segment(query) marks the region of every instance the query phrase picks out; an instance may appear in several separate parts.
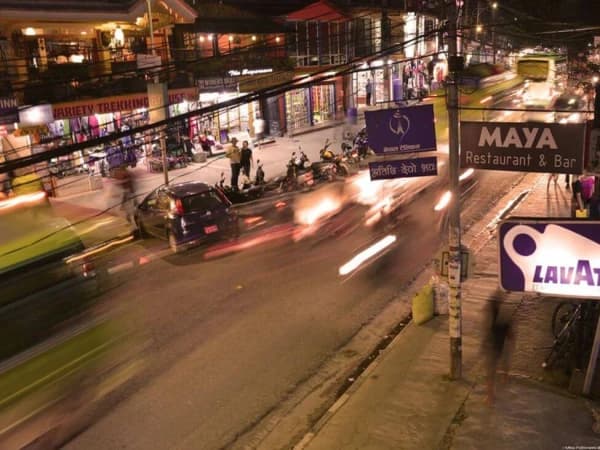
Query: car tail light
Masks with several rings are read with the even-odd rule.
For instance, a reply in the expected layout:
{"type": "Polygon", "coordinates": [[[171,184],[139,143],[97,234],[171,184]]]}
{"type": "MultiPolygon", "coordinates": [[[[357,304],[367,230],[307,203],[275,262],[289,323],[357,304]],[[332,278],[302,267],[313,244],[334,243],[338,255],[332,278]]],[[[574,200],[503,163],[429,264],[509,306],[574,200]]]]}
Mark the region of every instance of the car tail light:
{"type": "Polygon", "coordinates": [[[84,277],[94,277],[95,275],[95,266],[93,262],[84,262],[82,265],[82,273],[84,277]]]}
{"type": "Polygon", "coordinates": [[[181,199],[174,199],[176,200],[171,200],[171,212],[180,216],[184,215],[184,208],[181,199]]]}

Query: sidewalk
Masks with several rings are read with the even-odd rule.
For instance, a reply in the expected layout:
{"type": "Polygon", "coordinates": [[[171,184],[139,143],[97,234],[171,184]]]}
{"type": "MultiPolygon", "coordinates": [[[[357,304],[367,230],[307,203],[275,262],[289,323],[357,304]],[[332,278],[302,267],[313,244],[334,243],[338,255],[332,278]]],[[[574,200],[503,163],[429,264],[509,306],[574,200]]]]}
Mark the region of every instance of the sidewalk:
{"type": "MultiPolygon", "coordinates": [[[[455,382],[448,380],[449,360],[448,316],[438,316],[423,326],[409,324],[316,425],[297,445],[295,449],[484,449],[558,449],[577,445],[600,446],[600,436],[592,432],[593,418],[590,409],[594,403],[540,381],[541,363],[546,352],[537,348],[541,342],[548,346],[551,339],[549,328],[552,300],[515,293],[510,294],[506,302],[513,310],[517,337],[508,381],[498,386],[497,401],[491,408],[485,402],[486,393],[485,372],[481,350],[484,334],[484,308],[487,300],[498,285],[497,240],[492,226],[498,214],[512,199],[525,190],[530,190],[529,194],[510,214],[516,216],[568,216],[570,192],[561,187],[546,192],[546,175],[529,174],[462,238],[476,256],[475,274],[463,284],[463,379],[455,382]]],[[[431,273],[421,276],[420,281],[426,281],[431,273]]],[[[407,292],[406,301],[412,299],[407,292]]]]}

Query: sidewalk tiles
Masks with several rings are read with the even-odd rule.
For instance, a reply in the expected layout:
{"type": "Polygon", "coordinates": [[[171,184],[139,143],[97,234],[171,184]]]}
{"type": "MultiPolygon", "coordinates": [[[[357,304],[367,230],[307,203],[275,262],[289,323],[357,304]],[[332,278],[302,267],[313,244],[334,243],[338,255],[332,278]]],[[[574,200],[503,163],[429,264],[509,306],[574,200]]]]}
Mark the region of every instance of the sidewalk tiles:
{"type": "Polygon", "coordinates": [[[463,284],[463,379],[455,382],[448,380],[449,358],[448,319],[440,315],[421,327],[411,323],[364,373],[344,396],[330,409],[330,413],[297,445],[297,449],[476,449],[549,449],[580,445],[600,446],[600,435],[593,433],[593,403],[519,374],[530,365],[539,365],[544,356],[531,354],[530,335],[549,332],[549,316],[536,327],[524,326],[531,318],[527,316],[519,317],[519,306],[542,303],[533,296],[511,293],[505,301],[515,314],[519,342],[527,341],[527,352],[515,350],[517,373],[511,371],[507,383],[498,385],[496,403],[490,407],[485,403],[486,391],[482,346],[485,334],[483,325],[485,302],[498,286],[497,244],[494,231],[488,225],[511,199],[524,190],[529,190],[529,194],[511,214],[523,216],[569,216],[570,192],[552,188],[546,192],[546,175],[529,174],[462,238],[477,254],[475,275],[463,284]]]}

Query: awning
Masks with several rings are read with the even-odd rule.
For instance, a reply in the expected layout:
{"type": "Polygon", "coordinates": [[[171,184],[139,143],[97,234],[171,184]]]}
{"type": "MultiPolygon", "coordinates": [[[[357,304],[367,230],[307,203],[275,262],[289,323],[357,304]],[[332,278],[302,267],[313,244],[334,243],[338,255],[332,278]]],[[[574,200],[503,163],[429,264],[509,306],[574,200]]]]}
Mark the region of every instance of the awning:
{"type": "Polygon", "coordinates": [[[321,0],[311,4],[286,16],[287,21],[342,21],[349,20],[349,17],[344,14],[338,9],[325,0],[321,0]]]}
{"type": "Polygon", "coordinates": [[[197,18],[194,24],[178,24],[174,26],[179,29],[185,32],[200,33],[231,34],[254,34],[277,33],[283,33],[290,31],[285,24],[278,23],[268,20],[263,19],[213,18],[197,18]]]}

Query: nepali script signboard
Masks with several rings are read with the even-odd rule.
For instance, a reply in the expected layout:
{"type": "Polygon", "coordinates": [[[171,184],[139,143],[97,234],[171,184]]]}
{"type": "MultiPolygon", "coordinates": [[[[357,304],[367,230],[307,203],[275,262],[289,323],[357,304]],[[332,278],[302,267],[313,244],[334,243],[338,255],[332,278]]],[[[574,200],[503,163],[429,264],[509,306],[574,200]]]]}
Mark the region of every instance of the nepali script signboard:
{"type": "Polygon", "coordinates": [[[501,222],[499,229],[500,286],[507,291],[534,292],[553,295],[591,299],[600,299],[600,221],[581,221],[554,219],[543,219],[539,220],[512,218],[501,222]]]}
{"type": "Polygon", "coordinates": [[[436,142],[433,105],[425,105],[369,111],[365,111],[365,121],[371,149],[378,155],[401,154],[431,151],[436,150],[436,142]]]}
{"type": "Polygon", "coordinates": [[[583,160],[585,137],[585,123],[569,124],[520,122],[516,123],[502,122],[461,122],[461,144],[460,161],[463,168],[532,172],[578,174],[583,172],[583,160]]]}
{"type": "Polygon", "coordinates": [[[369,163],[369,172],[372,181],[379,180],[426,176],[430,176],[437,175],[437,157],[423,157],[425,158],[402,159],[398,160],[382,161],[373,162],[369,163]]]}

